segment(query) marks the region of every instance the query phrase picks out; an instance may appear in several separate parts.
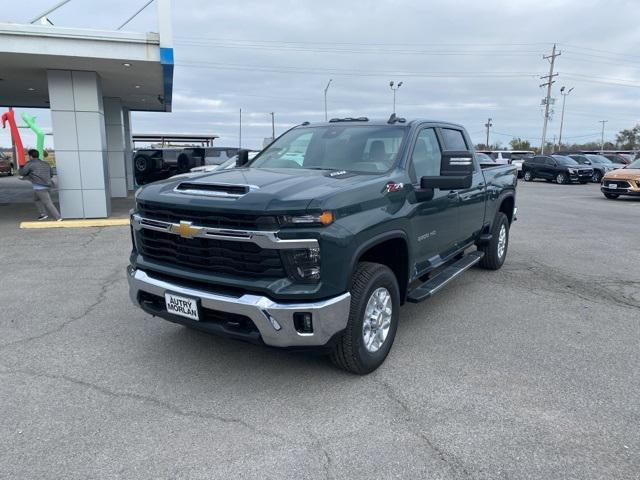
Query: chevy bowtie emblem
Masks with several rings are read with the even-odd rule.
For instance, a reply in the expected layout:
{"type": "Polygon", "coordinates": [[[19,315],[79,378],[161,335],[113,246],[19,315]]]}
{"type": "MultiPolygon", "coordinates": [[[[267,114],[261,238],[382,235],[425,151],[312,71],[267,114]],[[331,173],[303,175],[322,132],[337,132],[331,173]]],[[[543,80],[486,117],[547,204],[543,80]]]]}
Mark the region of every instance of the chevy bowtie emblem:
{"type": "Polygon", "coordinates": [[[192,226],[192,222],[180,221],[180,224],[173,224],[169,227],[171,232],[179,235],[184,238],[192,238],[197,235],[202,231],[202,227],[196,227],[192,226]]]}

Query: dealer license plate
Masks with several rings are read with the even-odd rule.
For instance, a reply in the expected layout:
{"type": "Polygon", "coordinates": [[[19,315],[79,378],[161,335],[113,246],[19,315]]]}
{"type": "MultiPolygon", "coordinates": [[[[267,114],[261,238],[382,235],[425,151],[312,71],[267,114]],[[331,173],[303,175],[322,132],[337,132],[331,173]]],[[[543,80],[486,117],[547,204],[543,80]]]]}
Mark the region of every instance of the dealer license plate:
{"type": "Polygon", "coordinates": [[[199,316],[197,300],[195,299],[176,295],[169,293],[165,293],[166,308],[168,313],[170,313],[194,320],[199,321],[199,316]]]}
{"type": "Polygon", "coordinates": [[[613,189],[617,189],[617,184],[615,183],[609,183],[608,186],[608,188],[613,189]]]}

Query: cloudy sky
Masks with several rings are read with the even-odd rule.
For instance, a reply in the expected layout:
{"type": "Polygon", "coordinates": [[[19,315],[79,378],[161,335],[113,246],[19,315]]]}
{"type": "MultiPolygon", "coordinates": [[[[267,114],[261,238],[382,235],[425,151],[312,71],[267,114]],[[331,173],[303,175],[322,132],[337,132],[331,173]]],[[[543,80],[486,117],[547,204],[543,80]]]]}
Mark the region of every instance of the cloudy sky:
{"type": "MultiPolygon", "coordinates": [[[[464,124],[476,143],[485,141],[484,124],[490,116],[494,125],[490,142],[500,141],[506,146],[515,135],[540,144],[542,120],[540,76],[548,73],[548,61],[542,59],[556,41],[562,53],[556,63],[559,76],[552,92],[557,101],[548,139],[559,133],[561,105],[560,86],[575,87],[567,101],[564,134],[566,141],[600,141],[600,120],[608,120],[604,137],[613,139],[616,132],[640,122],[640,5],[637,1],[553,0],[470,1],[374,0],[269,0],[173,0],[175,61],[173,113],[134,113],[133,130],[137,133],[157,131],[220,134],[219,146],[238,145],[238,109],[243,109],[243,147],[258,147],[271,132],[270,112],[275,112],[277,133],[304,121],[319,121],[324,119],[323,88],[333,78],[328,97],[329,116],[351,116],[388,117],[393,108],[389,80],[405,82],[397,93],[397,110],[399,115],[452,121],[464,124]]],[[[113,29],[144,4],[145,0],[73,0],[49,17],[56,26],[113,29]]],[[[2,2],[0,21],[24,22],[53,4],[56,0],[31,0],[27,2],[2,2]]],[[[153,4],[126,27],[133,31],[156,31],[156,12],[153,4]]],[[[51,128],[48,111],[34,111],[46,130],[51,128]]],[[[10,138],[2,131],[0,145],[7,146],[10,138]]]]}

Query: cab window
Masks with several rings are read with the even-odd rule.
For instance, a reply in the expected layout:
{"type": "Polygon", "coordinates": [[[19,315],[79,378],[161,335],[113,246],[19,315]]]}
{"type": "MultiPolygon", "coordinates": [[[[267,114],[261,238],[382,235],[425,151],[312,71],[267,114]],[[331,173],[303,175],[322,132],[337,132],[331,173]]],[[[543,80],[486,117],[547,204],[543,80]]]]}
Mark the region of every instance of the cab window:
{"type": "Polygon", "coordinates": [[[435,132],[433,128],[428,128],[420,131],[417,138],[412,152],[411,159],[410,174],[413,182],[417,182],[424,176],[439,176],[441,167],[441,150],[435,132]]]}
{"type": "Polygon", "coordinates": [[[461,131],[447,128],[442,128],[441,130],[444,142],[444,147],[446,150],[459,151],[463,151],[468,149],[463,135],[461,131]]]}

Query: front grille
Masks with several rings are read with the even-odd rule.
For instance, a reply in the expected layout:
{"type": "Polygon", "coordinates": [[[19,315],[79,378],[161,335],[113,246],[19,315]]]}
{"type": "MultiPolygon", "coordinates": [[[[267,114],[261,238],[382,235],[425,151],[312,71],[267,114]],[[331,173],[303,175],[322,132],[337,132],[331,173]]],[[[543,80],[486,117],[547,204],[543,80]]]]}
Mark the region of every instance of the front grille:
{"type": "Polygon", "coordinates": [[[253,243],[211,239],[205,238],[184,238],[177,235],[143,228],[138,231],[136,244],[139,252],[146,258],[211,274],[226,274],[238,276],[257,278],[282,278],[286,277],[279,251],[274,249],[264,249],[253,243]]]}
{"type": "Polygon", "coordinates": [[[139,214],[145,218],[158,220],[173,223],[178,223],[181,221],[191,221],[195,225],[209,227],[248,230],[264,230],[273,231],[278,230],[279,227],[275,216],[239,214],[225,214],[217,212],[206,211],[199,211],[189,208],[169,207],[166,205],[156,205],[152,203],[144,202],[138,202],[137,209],[139,214]]]}
{"type": "Polygon", "coordinates": [[[593,170],[589,169],[582,169],[580,170],[579,171],[579,175],[591,175],[593,174],[593,170]]]}

